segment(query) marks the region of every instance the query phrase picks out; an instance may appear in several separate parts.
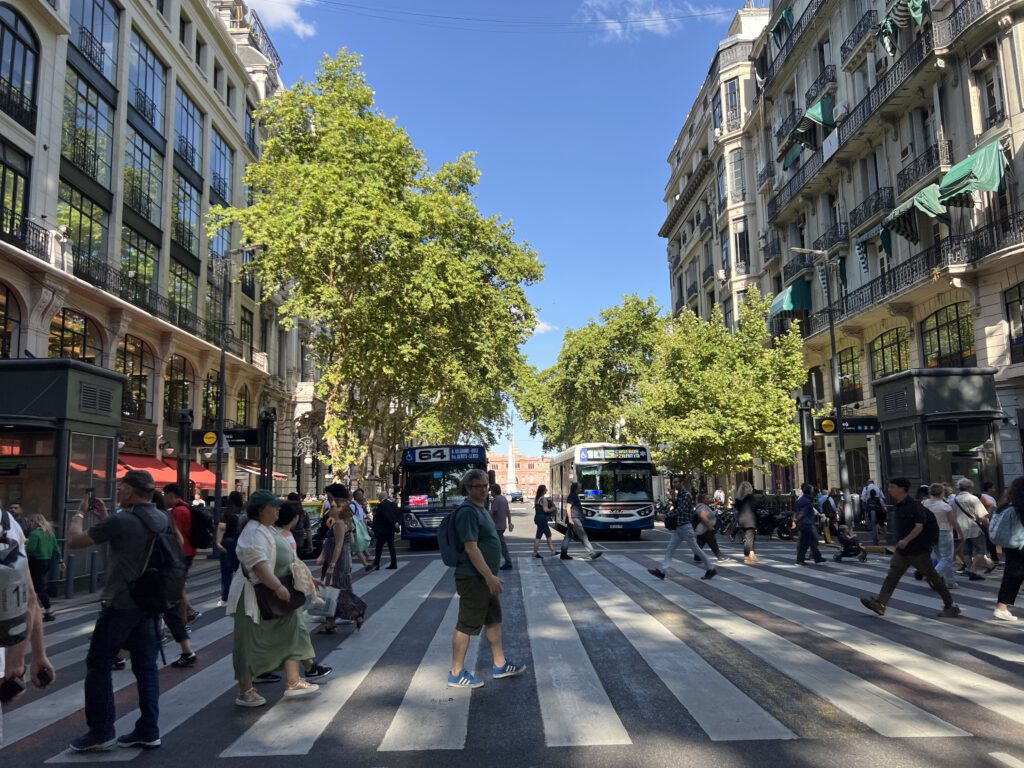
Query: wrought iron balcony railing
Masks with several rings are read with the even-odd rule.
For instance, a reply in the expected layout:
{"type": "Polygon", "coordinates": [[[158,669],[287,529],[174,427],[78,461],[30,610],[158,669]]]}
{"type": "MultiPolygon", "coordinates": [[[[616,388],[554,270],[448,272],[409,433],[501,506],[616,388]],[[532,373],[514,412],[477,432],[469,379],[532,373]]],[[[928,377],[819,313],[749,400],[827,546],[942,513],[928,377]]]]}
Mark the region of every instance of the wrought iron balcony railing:
{"type": "Polygon", "coordinates": [[[738,130],[741,127],[740,114],[738,107],[729,107],[726,112],[726,131],[730,132],[738,130]]]}
{"type": "Polygon", "coordinates": [[[702,274],[702,282],[706,283],[714,278],[714,268],[713,264],[709,264],[704,267],[702,274]]]}
{"type": "Polygon", "coordinates": [[[125,186],[125,203],[142,217],[148,220],[152,217],[154,205],[152,199],[146,190],[144,190],[141,184],[132,183],[125,186]]]}
{"type": "Polygon", "coordinates": [[[848,243],[849,239],[849,225],[845,222],[836,222],[820,237],[814,243],[814,249],[817,250],[827,251],[834,247],[848,243]]]}
{"type": "Polygon", "coordinates": [[[783,269],[783,274],[784,282],[789,282],[797,275],[806,270],[810,270],[813,266],[813,256],[810,254],[796,253],[791,256],[790,260],[785,263],[783,269]]]}
{"type": "Polygon", "coordinates": [[[177,135],[175,145],[175,150],[190,167],[198,170],[196,161],[197,155],[194,145],[183,135],[177,135]]]}
{"type": "Polygon", "coordinates": [[[46,229],[30,221],[22,214],[4,206],[0,205],[0,240],[10,243],[45,262],[50,262],[50,234],[46,229]]]}
{"type": "Polygon", "coordinates": [[[951,142],[947,140],[932,145],[912,160],[902,169],[897,173],[897,195],[901,195],[922,178],[939,167],[951,165],[951,142]]]}
{"type": "Polygon", "coordinates": [[[1006,117],[1005,111],[1001,108],[995,108],[989,112],[985,119],[985,124],[986,130],[994,127],[1005,121],[1006,117]]]}
{"type": "Polygon", "coordinates": [[[850,212],[850,227],[855,229],[878,213],[891,210],[894,206],[894,197],[892,187],[882,187],[874,192],[850,212]]]}
{"type": "Polygon", "coordinates": [[[792,30],[768,68],[765,74],[765,88],[771,83],[781,70],[811,24],[828,0],[811,0],[799,19],[793,26],[792,30]]]}
{"type": "Polygon", "coordinates": [[[776,259],[781,257],[781,251],[782,253],[780,238],[777,236],[770,238],[765,252],[764,261],[765,267],[776,259]]]}
{"type": "Polygon", "coordinates": [[[775,164],[769,161],[759,169],[757,178],[758,188],[762,187],[768,180],[774,179],[775,175],[775,164]]]}
{"type": "Polygon", "coordinates": [[[134,93],[133,102],[133,106],[148,123],[159,129],[161,127],[156,125],[156,117],[157,105],[147,94],[142,88],[136,87],[134,93]]]}
{"type": "Polygon", "coordinates": [[[878,15],[876,10],[869,10],[863,15],[858,23],[842,45],[840,51],[841,57],[841,61],[844,65],[858,45],[871,34],[873,33],[878,26],[878,15]]]}
{"type": "Polygon", "coordinates": [[[18,123],[31,132],[35,132],[36,120],[36,107],[32,100],[25,96],[23,92],[0,74],[0,110],[7,114],[18,123]]]}
{"type": "Polygon", "coordinates": [[[106,53],[105,47],[92,33],[88,28],[83,26],[79,28],[78,50],[102,73],[104,70],[104,60],[106,53]]]}
{"type": "Polygon", "coordinates": [[[65,137],[67,144],[64,149],[63,155],[89,177],[100,181],[100,156],[96,150],[92,135],[89,130],[76,126],[71,126],[65,137]]]}
{"type": "Polygon", "coordinates": [[[215,172],[211,174],[211,180],[210,185],[212,190],[224,201],[228,201],[228,190],[227,179],[215,172]]]}
{"type": "Polygon", "coordinates": [[[805,105],[809,108],[819,100],[823,94],[827,93],[830,89],[834,90],[837,85],[836,65],[831,64],[826,66],[805,93],[805,105]]]}
{"type": "Polygon", "coordinates": [[[795,108],[793,112],[784,120],[776,131],[775,136],[778,145],[782,146],[786,138],[795,128],[803,114],[802,108],[795,108]]]}

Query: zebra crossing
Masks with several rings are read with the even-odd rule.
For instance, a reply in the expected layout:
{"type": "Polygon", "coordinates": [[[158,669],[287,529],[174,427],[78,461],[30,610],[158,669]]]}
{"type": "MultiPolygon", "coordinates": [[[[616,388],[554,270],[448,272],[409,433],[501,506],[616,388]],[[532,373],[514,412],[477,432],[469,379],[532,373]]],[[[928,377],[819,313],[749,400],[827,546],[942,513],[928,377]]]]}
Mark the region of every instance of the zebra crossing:
{"type": "MultiPolygon", "coordinates": [[[[447,689],[445,681],[458,602],[451,573],[435,555],[403,558],[399,569],[357,576],[356,589],[371,606],[363,631],[314,638],[319,661],[335,668],[314,700],[284,700],[280,690],[263,691],[269,705],[257,710],[237,709],[231,657],[231,619],[215,606],[220,591],[216,573],[199,577],[191,587],[192,603],[203,612],[191,639],[201,661],[194,669],[161,669],[161,751],[185,754],[200,736],[207,760],[313,758],[328,746],[363,756],[363,764],[382,765],[387,758],[424,752],[474,753],[496,737],[539,756],[546,750],[640,748],[665,730],[655,711],[676,711],[686,738],[707,745],[752,742],[767,746],[814,741],[824,733],[896,743],[931,738],[962,740],[1017,732],[1024,719],[1024,629],[991,620],[997,580],[962,585],[955,595],[964,613],[957,621],[933,618],[940,602],[927,586],[906,577],[883,618],[864,612],[857,596],[876,592],[885,574],[886,558],[816,567],[792,564],[792,545],[769,543],[762,548],[760,566],[744,566],[734,551],[713,580],[701,581],[702,569],[686,557],[675,561],[668,579],[659,582],[646,572],[655,561],[642,550],[614,549],[598,561],[516,558],[514,571],[504,572],[504,635],[507,654],[530,665],[526,675],[507,681],[490,681],[491,654],[484,640],[472,644],[467,664],[488,682],[476,691],[447,689]],[[474,725],[493,716],[505,702],[520,720],[498,733],[474,725]],[[630,706],[648,699],[658,707],[630,706]]],[[[83,732],[82,675],[95,607],[61,613],[47,639],[58,680],[51,690],[33,692],[4,713],[3,761],[11,754],[17,763],[125,762],[141,758],[135,749],[80,755],[64,750],[67,741],[83,732]]],[[[118,733],[130,731],[137,717],[131,672],[113,673],[119,710],[118,733]]],[[[1024,759],[1024,751],[1002,742],[1001,754],[1024,759]]]]}

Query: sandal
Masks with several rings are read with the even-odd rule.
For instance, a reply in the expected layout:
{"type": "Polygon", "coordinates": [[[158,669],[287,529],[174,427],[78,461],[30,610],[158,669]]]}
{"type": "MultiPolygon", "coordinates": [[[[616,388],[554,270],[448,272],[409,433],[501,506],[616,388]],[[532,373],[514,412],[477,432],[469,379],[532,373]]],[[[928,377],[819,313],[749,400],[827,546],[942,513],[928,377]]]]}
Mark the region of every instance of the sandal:
{"type": "Polygon", "coordinates": [[[317,632],[317,634],[327,635],[331,635],[337,633],[337,625],[330,625],[324,624],[317,632]]]}

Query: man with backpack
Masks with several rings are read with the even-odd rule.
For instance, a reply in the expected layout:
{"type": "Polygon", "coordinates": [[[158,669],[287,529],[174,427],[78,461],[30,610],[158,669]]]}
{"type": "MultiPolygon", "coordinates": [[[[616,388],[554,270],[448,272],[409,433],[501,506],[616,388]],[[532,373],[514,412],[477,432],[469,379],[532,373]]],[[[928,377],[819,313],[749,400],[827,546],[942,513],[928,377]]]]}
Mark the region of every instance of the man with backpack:
{"type": "Polygon", "coordinates": [[[148,472],[132,470],[125,473],[117,494],[117,513],[110,515],[99,509],[93,511],[96,521],[84,532],[84,515],[76,512],[70,523],[67,542],[70,549],[80,549],[106,543],[109,549],[105,583],[101,597],[101,609],[94,628],[87,657],[84,685],[87,733],[73,740],[69,747],[76,752],[91,752],[108,750],[115,745],[151,749],[161,745],[158,723],[159,680],[156,660],[160,645],[157,632],[158,616],[183,581],[182,549],[170,532],[168,517],[152,503],[154,481],[148,472]],[[111,668],[121,648],[129,651],[137,685],[140,715],[131,733],[116,737],[114,726],[116,717],[111,675],[111,668]]]}
{"type": "Polygon", "coordinates": [[[888,574],[877,597],[860,597],[862,604],[879,615],[884,615],[888,603],[900,579],[910,567],[915,567],[922,573],[930,586],[942,598],[944,606],[938,617],[943,618],[952,618],[960,615],[960,609],[954,602],[944,580],[937,572],[931,560],[931,549],[938,543],[939,529],[936,517],[919,502],[909,495],[910,483],[907,478],[895,478],[888,483],[888,493],[895,502],[894,513],[894,525],[897,538],[896,550],[892,557],[888,574]]]}
{"type": "Polygon", "coordinates": [[[512,662],[505,657],[502,640],[502,612],[499,598],[504,584],[497,576],[502,558],[501,544],[493,520],[486,507],[490,484],[487,472],[480,469],[470,469],[461,479],[459,492],[465,495],[466,501],[450,514],[458,556],[455,568],[456,590],[460,598],[458,619],[453,640],[453,656],[447,686],[457,688],[480,688],[484,683],[465,668],[464,663],[471,639],[484,629],[492,654],[492,678],[500,679],[516,676],[525,672],[525,665],[512,662]]]}
{"type": "MultiPolygon", "coordinates": [[[[202,536],[199,525],[193,531],[193,509],[184,500],[179,486],[174,483],[163,486],[163,493],[169,516],[181,535],[181,543],[185,558],[186,580],[197,551],[193,540],[194,536],[202,536]]],[[[197,611],[193,610],[187,595],[187,591],[183,591],[179,607],[182,623],[186,626],[197,619],[201,614],[197,611]]]]}

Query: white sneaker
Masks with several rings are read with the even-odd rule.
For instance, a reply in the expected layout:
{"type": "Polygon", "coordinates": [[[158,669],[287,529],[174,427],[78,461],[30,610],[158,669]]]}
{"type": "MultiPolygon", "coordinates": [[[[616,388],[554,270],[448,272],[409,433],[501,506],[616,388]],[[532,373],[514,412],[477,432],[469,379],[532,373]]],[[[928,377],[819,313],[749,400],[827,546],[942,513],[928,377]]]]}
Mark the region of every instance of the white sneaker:
{"type": "Polygon", "coordinates": [[[225,607],[226,605],[226,601],[222,600],[218,600],[217,604],[216,602],[216,607],[220,608],[221,607],[225,607]]]}
{"type": "Polygon", "coordinates": [[[314,683],[310,683],[300,678],[293,684],[287,685],[283,694],[285,698],[296,698],[316,694],[320,687],[314,683]]]}
{"type": "Polygon", "coordinates": [[[1014,615],[1007,609],[1000,609],[998,608],[994,610],[993,615],[996,619],[1004,621],[1013,622],[1018,621],[1018,617],[1014,615]]]}

